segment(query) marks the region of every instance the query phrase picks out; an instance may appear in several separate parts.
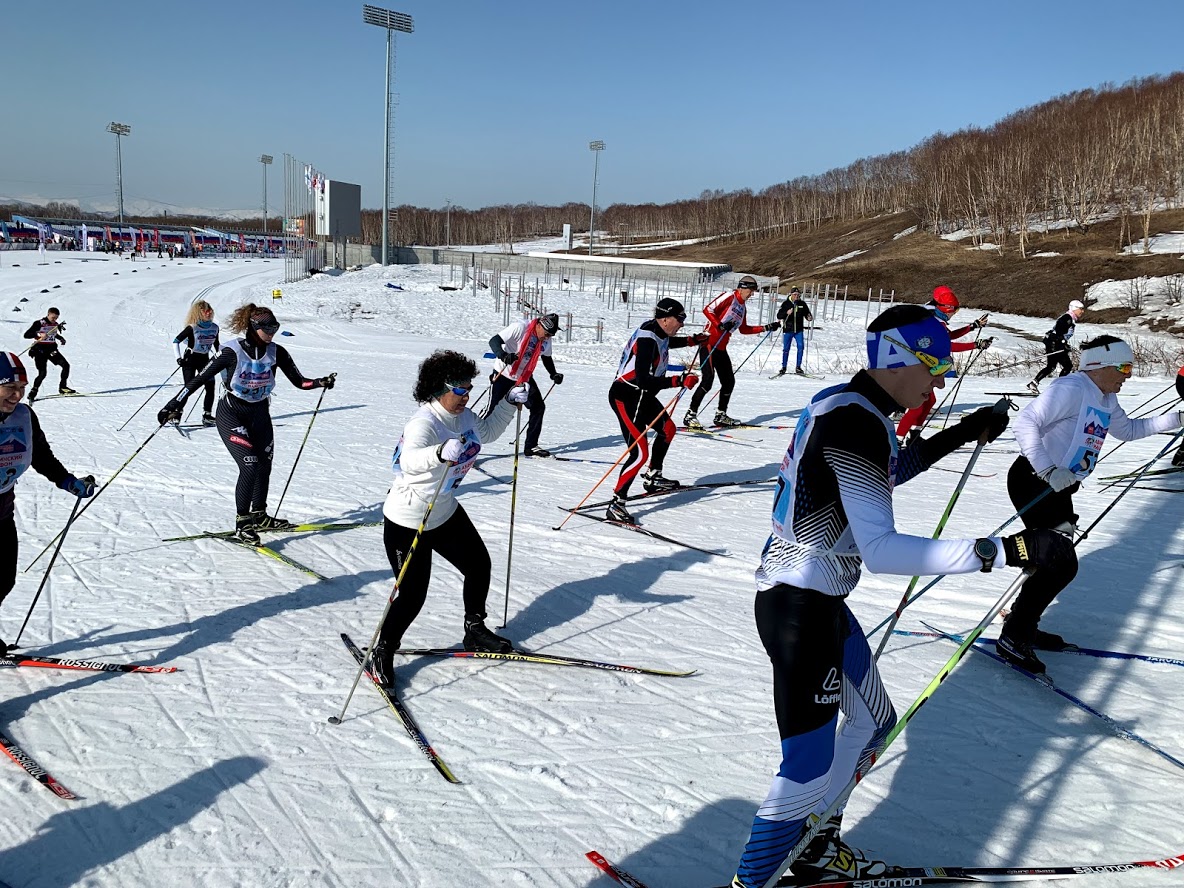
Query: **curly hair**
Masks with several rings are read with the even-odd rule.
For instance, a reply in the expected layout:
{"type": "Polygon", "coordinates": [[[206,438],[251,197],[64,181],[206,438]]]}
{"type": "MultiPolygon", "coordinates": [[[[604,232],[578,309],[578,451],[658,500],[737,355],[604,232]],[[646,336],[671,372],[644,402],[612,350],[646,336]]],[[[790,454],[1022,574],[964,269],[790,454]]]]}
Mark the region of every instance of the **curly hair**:
{"type": "Polygon", "coordinates": [[[203,320],[203,313],[208,310],[212,312],[212,307],[206,300],[197,300],[191,305],[186,317],[185,323],[189,326],[196,326],[199,322],[203,320]]]}
{"type": "Polygon", "coordinates": [[[234,311],[227,325],[227,329],[232,333],[239,334],[249,331],[250,320],[275,320],[275,316],[271,309],[265,306],[258,306],[253,303],[247,303],[234,311]]]}
{"type": "Polygon", "coordinates": [[[426,403],[438,397],[446,391],[450,385],[467,383],[477,376],[478,370],[475,362],[462,353],[450,350],[440,350],[433,353],[420,364],[416,381],[413,391],[413,399],[419,403],[426,403]]]}

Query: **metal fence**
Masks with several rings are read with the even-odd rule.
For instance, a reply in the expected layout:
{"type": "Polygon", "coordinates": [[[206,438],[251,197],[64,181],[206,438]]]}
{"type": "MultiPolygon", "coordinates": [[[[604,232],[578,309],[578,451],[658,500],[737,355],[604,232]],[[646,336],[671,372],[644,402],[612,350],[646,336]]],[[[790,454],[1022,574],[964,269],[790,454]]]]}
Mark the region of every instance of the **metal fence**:
{"type": "Polygon", "coordinates": [[[313,270],[323,268],[326,261],[326,245],[313,237],[315,208],[313,187],[309,174],[313,166],[303,163],[289,154],[285,154],[283,186],[284,196],[284,216],[282,228],[284,255],[285,282],[289,283],[302,280],[313,270]]]}

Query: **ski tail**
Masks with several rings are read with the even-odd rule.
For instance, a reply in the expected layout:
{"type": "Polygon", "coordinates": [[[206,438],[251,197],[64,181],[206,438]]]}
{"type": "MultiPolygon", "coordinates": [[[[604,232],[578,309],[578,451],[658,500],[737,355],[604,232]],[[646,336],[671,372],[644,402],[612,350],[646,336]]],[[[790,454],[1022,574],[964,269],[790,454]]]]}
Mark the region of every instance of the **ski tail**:
{"type": "Polygon", "coordinates": [[[61,798],[74,801],[77,797],[47,772],[18,745],[6,735],[0,732],[0,750],[37,781],[61,798]]]}

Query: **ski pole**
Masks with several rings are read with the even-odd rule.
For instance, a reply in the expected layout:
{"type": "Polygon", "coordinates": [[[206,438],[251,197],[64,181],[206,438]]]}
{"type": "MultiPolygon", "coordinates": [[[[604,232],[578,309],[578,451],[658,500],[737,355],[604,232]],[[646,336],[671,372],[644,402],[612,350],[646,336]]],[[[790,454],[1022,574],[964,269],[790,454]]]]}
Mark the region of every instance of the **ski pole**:
{"type": "MultiPolygon", "coordinates": [[[[734,368],[733,373],[737,373],[773,333],[773,331],[767,331],[754,348],[749,353],[741,363],[734,368]]],[[[702,406],[706,407],[717,397],[722,390],[722,381],[720,388],[715,389],[702,406]]],[[[711,358],[711,354],[703,362],[704,367],[711,358]]],[[[713,347],[712,352],[716,351],[713,347]]]]}
{"type": "MultiPolygon", "coordinates": [[[[82,516],[116,478],[144,448],[160,430],[164,428],[164,425],[159,425],[98,490],[79,511],[78,518],[82,516]]],[[[64,532],[62,531],[49,542],[46,546],[26,567],[23,572],[28,572],[47,551],[60,539],[64,532]]]]}
{"type": "MultiPolygon", "coordinates": [[[[1129,441],[1125,440],[1120,442],[1115,447],[1097,460],[1095,466],[1108,457],[1111,456],[1129,441]]],[[[1176,407],[1175,403],[1171,403],[1156,415],[1161,416],[1171,411],[1176,407]]],[[[1123,478],[1117,478],[1103,485],[1100,489],[1104,490],[1120,482],[1123,478]]],[[[1158,455],[1143,465],[1148,467],[1161,457],[1158,455]]]]}
{"type": "Polygon", "coordinates": [[[1130,480],[1127,484],[1077,539],[1074,543],[1075,546],[1086,539],[1097,525],[1117,504],[1150,469],[1153,464],[1162,457],[1174,446],[1184,433],[1184,427],[1174,433],[1168,442],[1154,458],[1143,466],[1130,480]]]}
{"type": "MultiPolygon", "coordinates": [[[[948,398],[950,402],[942,427],[948,424],[962,384],[969,374],[972,367],[985,350],[977,348],[982,332],[981,326],[975,336],[975,353],[971,355],[965,367],[959,374],[956,382],[952,389],[948,398]]],[[[940,405],[922,426],[923,430],[931,418],[942,411],[940,405]]]]}
{"type": "Polygon", "coordinates": [[[159,385],[150,395],[122,425],[117,428],[117,431],[121,431],[156,395],[162,388],[166,386],[181,368],[179,364],[164,382],[159,385]]]}
{"type": "Polygon", "coordinates": [[[521,430],[521,407],[519,406],[516,412],[516,428],[512,482],[511,486],[512,490],[506,574],[505,599],[503,622],[499,628],[505,629],[508,621],[508,601],[509,597],[516,505],[516,498],[520,447],[519,446],[521,430]]]}
{"type": "MultiPolygon", "coordinates": [[[[932,539],[939,538],[971,474],[973,468],[987,443],[987,431],[983,431],[974,450],[952,494],[933,534],[932,539]]],[[[909,600],[911,594],[919,581],[920,576],[913,576],[900,602],[872,659],[878,660],[881,655],[894,628],[909,600]]],[[[996,403],[994,411],[1006,413],[1010,402],[1003,398],[996,403]]]]}
{"type": "MultiPolygon", "coordinates": [[[[34,608],[47,582],[66,535],[78,513],[82,499],[78,496],[73,506],[66,524],[58,536],[58,544],[54,551],[46,571],[32,601],[23,623],[11,647],[16,648],[19,644],[21,636],[28,623],[34,608]]],[[[93,485],[94,479],[92,475],[80,480],[88,481],[93,485]]]]}
{"type": "MultiPolygon", "coordinates": [[[[320,396],[316,405],[289,475],[275,509],[275,514],[278,514],[293,476],[306,444],[313,425],[321,407],[325,394],[330,389],[322,387],[320,396]]],[[[330,380],[335,380],[336,373],[329,374],[330,380]]]]}
{"type": "Polygon", "coordinates": [[[394,583],[394,589],[389,597],[380,620],[372,636],[339,715],[328,717],[329,724],[340,725],[353,696],[361,676],[371,656],[384,623],[396,597],[407,570],[449,471],[456,463],[448,463],[437,484],[427,508],[406,555],[401,564],[394,583]]]}
{"type": "Polygon", "coordinates": [[[1033,572],[1028,568],[1017,576],[983,618],[963,639],[957,649],[916,699],[905,712],[873,753],[862,771],[857,770],[849,782],[816,821],[808,827],[782,863],[765,884],[765,888],[772,888],[780,878],[845,802],[857,785],[874,766],[922,707],[933,695],[961,661],[972,646],[1030,576],[1033,572]]]}
{"type": "Polygon", "coordinates": [[[758,373],[763,373],[765,367],[769,358],[776,352],[776,339],[771,340],[771,346],[767,353],[764,355],[758,368],[758,373]]]}
{"type": "MultiPolygon", "coordinates": [[[[44,343],[47,340],[36,340],[28,346],[25,349],[18,353],[18,357],[22,356],[25,354],[35,345],[44,343]]],[[[52,326],[48,332],[55,332],[60,327],[64,327],[64,324],[57,324],[52,326]]]]}
{"type": "Polygon", "coordinates": [[[1141,409],[1152,401],[1160,397],[1169,391],[1174,386],[1175,382],[1173,379],[1166,387],[1156,394],[1147,399],[1127,414],[1133,418],[1138,418],[1134,415],[1141,409]]]}
{"type": "MultiPolygon", "coordinates": [[[[909,606],[943,580],[947,575],[939,575],[932,580],[904,603],[893,616],[886,617],[883,621],[866,634],[869,639],[883,628],[891,621],[898,618],[901,611],[909,606]]],[[[997,536],[1013,522],[1024,514],[1044,498],[1052,493],[1051,486],[1040,493],[998,527],[986,536],[997,536]]]]}

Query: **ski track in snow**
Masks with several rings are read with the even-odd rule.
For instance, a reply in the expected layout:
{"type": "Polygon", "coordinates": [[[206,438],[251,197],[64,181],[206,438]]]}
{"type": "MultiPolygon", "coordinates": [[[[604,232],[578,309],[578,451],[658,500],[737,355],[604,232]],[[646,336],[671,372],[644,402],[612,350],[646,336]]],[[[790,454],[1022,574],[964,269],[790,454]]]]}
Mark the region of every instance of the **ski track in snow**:
{"type": "MultiPolygon", "coordinates": [[[[230,526],[236,471],[213,429],[184,438],[164,428],[72,529],[21,643],[40,654],[180,666],[176,675],[90,674],[13,668],[0,674],[0,727],[81,800],[62,802],[6,761],[0,767],[0,878],[19,888],[59,886],[607,886],[582,855],[593,847],[658,888],[727,883],[779,758],[768,667],[752,621],[753,571],[768,530],[769,484],[682,493],[635,504],[645,526],[695,545],[725,548],[733,557],[710,556],[579,519],[551,530],[608,465],[521,460],[507,634],[525,649],[700,672],[678,679],[530,665],[426,659],[397,661],[398,689],[432,745],[463,783],[447,785],[363,678],[341,726],[331,726],[357,669],[337,633],[368,642],[393,584],[379,527],[267,538],[268,544],[331,578],[325,583],[218,539],[163,544],[160,539],[230,526]]],[[[121,432],[117,428],[175,368],[171,344],[190,301],[203,293],[224,323],[233,307],[282,287],[283,343],[308,377],[337,371],[281,511],[294,520],[376,520],[388,486],[390,454],[414,406],[408,395],[418,363],[436,347],[455,347],[479,360],[503,322],[488,291],[441,293],[447,267],[390,267],[282,285],[280,262],[136,262],[79,260],[37,267],[34,254],[4,253],[0,305],[8,307],[3,347],[20,351],[22,331],[53,301],[67,322],[72,386],[112,397],[46,400],[35,407],[54,450],[70,470],[106,480],[155,429],[155,411],[180,387],[170,384],[121,432]],[[375,311],[375,319],[349,321],[350,303],[375,311]]],[[[902,864],[1054,864],[1159,857],[1184,851],[1177,802],[1184,775],[1030,681],[970,654],[850,800],[846,838],[902,864]]],[[[1176,657],[1184,645],[1179,498],[1135,489],[1081,546],[1082,572],[1044,623],[1081,644],[1176,657]]],[[[605,343],[590,342],[585,329],[553,349],[567,380],[548,398],[542,445],[612,463],[623,447],[605,398],[630,318],[569,286],[546,291],[548,308],[607,319],[605,343]]],[[[1177,756],[1184,750],[1172,668],[1048,655],[1049,668],[1064,687],[1177,756]]],[[[847,322],[829,317],[812,342],[814,368],[828,379],[768,379],[757,354],[740,373],[731,413],[757,422],[791,426],[808,398],[858,363],[864,318],[856,302],[847,322]]],[[[790,432],[736,432],[747,448],[692,434],[677,437],[665,470],[682,481],[773,478],[790,432]]],[[[1013,573],[948,578],[905,613],[902,628],[925,619],[956,633],[973,627],[1013,573]]],[[[493,557],[490,625],[501,623],[508,537],[509,487],[475,471],[460,492],[493,557]]],[[[980,536],[1012,514],[1003,479],[1014,456],[987,449],[962,498],[944,536],[980,536]]],[[[946,640],[893,638],[880,665],[898,711],[905,709],[955,649],[946,640]]],[[[69,498],[30,471],[16,492],[22,568],[59,531],[70,510],[69,498]]],[[[427,604],[405,641],[414,646],[457,646],[463,632],[458,573],[437,559],[427,604]]],[[[271,505],[282,490],[317,398],[280,381],[271,505]]],[[[958,478],[934,471],[897,490],[898,527],[928,537],[958,478]]],[[[866,575],[849,602],[868,630],[895,607],[908,578],[866,575]]],[[[13,639],[49,558],[20,576],[0,615],[0,636],[13,639]]],[[[1020,390],[1024,379],[967,379],[959,408],[994,403],[988,391],[1020,390]]],[[[1102,466],[1106,474],[1135,468],[1167,442],[1158,437],[1130,444],[1102,466]]],[[[1091,480],[1076,500],[1084,527],[1118,492],[1091,480]]],[[[1132,379],[1122,401],[1131,408],[1167,385],[1168,379],[1132,379]]],[[[513,439],[487,444],[493,474],[509,479],[513,439]]],[[[1017,329],[1043,333],[1047,320],[1000,318],[1017,329]]],[[[738,363],[759,340],[737,336],[731,349],[738,363]]],[[[1128,875],[1097,875],[1088,884],[1133,886],[1128,875]]],[[[998,346],[1018,352],[1020,339],[1004,332],[998,346]]]]}

